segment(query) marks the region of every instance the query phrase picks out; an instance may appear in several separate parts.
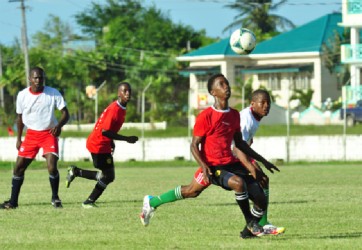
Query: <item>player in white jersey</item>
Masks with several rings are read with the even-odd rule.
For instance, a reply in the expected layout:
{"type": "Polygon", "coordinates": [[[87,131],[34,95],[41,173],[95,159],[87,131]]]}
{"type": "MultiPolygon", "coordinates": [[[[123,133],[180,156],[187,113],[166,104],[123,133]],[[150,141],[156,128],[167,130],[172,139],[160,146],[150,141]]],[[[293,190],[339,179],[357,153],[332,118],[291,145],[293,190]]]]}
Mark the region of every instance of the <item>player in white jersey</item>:
{"type": "MultiPolygon", "coordinates": [[[[250,106],[240,111],[240,124],[243,140],[247,142],[250,146],[253,142],[253,139],[259,127],[260,122],[263,117],[268,115],[270,110],[271,100],[269,93],[265,90],[259,89],[252,93],[250,106]]],[[[259,222],[260,225],[263,226],[264,232],[266,234],[270,234],[275,235],[279,234],[284,233],[285,229],[284,227],[277,227],[268,222],[267,215],[267,211],[266,211],[259,222]]],[[[261,171],[261,175],[264,175],[263,189],[269,204],[269,178],[263,173],[261,168],[257,162],[253,159],[249,159],[255,167],[261,171]]],[[[234,148],[234,152],[239,154],[238,149],[234,148]]],[[[249,233],[246,230],[245,233],[249,233]]]]}
{"type": "Polygon", "coordinates": [[[23,183],[25,171],[30,164],[34,159],[38,153],[41,147],[43,151],[43,156],[46,160],[49,174],[49,179],[52,192],[51,203],[55,208],[61,208],[62,204],[58,195],[59,185],[59,173],[57,167],[57,162],[59,157],[58,152],[58,138],[61,132],[61,128],[65,125],[69,118],[69,113],[67,109],[65,101],[59,91],[53,88],[44,85],[45,73],[42,68],[36,67],[31,69],[29,78],[30,86],[19,92],[17,98],[16,104],[17,120],[17,138],[16,147],[18,150],[18,155],[15,168],[13,172],[12,183],[11,196],[9,200],[0,205],[0,209],[14,209],[18,207],[18,199],[21,187],[23,183]],[[55,108],[61,111],[61,117],[58,123],[55,117],[55,108]],[[24,140],[22,142],[22,134],[25,126],[27,128],[24,140]]]}

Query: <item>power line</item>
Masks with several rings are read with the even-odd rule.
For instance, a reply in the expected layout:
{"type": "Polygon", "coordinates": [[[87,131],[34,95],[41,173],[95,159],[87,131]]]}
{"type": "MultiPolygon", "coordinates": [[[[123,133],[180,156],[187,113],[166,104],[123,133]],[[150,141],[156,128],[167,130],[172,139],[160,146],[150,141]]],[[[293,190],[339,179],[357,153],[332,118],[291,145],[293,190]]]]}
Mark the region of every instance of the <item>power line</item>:
{"type": "MultiPolygon", "coordinates": [[[[292,2],[286,2],[282,4],[285,5],[312,5],[310,6],[317,5],[341,5],[341,3],[340,1],[330,2],[325,2],[319,1],[321,2],[314,2],[307,1],[303,2],[298,2],[300,3],[292,2]]],[[[232,1],[216,0],[185,0],[185,2],[204,2],[217,3],[228,4],[232,4],[236,3],[236,1],[232,1]]],[[[255,4],[262,5],[268,4],[270,3],[265,3],[263,4],[255,2],[257,3],[255,4]]],[[[253,3],[253,1],[248,2],[251,3],[253,3]]],[[[354,2],[358,2],[357,0],[354,2]]],[[[172,2],[172,0],[169,1],[172,2]]]]}

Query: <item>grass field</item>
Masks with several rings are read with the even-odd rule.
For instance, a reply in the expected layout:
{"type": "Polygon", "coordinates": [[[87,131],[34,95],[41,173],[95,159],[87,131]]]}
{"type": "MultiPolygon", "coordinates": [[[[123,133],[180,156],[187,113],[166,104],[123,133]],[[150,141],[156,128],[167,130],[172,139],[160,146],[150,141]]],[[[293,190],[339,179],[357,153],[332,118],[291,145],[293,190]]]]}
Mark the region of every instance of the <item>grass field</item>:
{"type": "MultiPolygon", "coordinates": [[[[223,249],[362,249],[362,206],[361,163],[347,163],[319,164],[311,163],[280,166],[281,172],[270,176],[271,182],[269,220],[275,224],[287,227],[286,233],[281,236],[271,236],[248,240],[239,239],[239,232],[244,226],[243,219],[234,199],[234,194],[212,186],[197,198],[175,202],[159,207],[149,227],[142,227],[138,217],[142,204],[143,196],[147,194],[159,194],[174,188],[177,184],[189,184],[196,167],[171,165],[173,167],[161,166],[139,166],[128,163],[117,163],[116,180],[108,188],[98,202],[98,208],[85,210],[81,206],[81,202],[87,198],[95,183],[84,179],[76,179],[69,189],[65,188],[64,182],[66,174],[65,166],[60,169],[61,175],[60,195],[63,201],[64,208],[56,210],[50,204],[50,189],[47,171],[42,167],[42,163],[36,163],[27,170],[25,180],[20,197],[18,209],[10,211],[0,211],[0,249],[223,249]]],[[[11,174],[11,163],[2,163],[0,169],[0,199],[8,199],[10,191],[11,174]]]]}

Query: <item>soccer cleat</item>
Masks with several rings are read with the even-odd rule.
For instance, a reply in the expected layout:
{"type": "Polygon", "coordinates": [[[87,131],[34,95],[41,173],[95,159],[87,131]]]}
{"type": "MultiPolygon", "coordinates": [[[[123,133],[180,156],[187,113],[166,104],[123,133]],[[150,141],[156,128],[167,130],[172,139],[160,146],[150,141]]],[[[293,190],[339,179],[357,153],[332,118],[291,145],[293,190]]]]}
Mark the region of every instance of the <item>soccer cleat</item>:
{"type": "Polygon", "coordinates": [[[247,227],[246,225],[243,230],[243,231],[240,232],[240,237],[243,239],[245,239],[258,238],[250,232],[247,227]]]}
{"type": "Polygon", "coordinates": [[[143,206],[142,211],[140,215],[140,219],[141,221],[144,226],[148,226],[151,218],[153,217],[155,210],[155,208],[151,207],[150,204],[150,199],[152,199],[152,196],[148,195],[146,195],[143,200],[143,206]]]}
{"type": "Polygon", "coordinates": [[[9,200],[8,201],[4,201],[1,205],[0,203],[0,209],[4,209],[8,210],[15,209],[19,206],[17,205],[12,205],[9,200]]]}
{"type": "Polygon", "coordinates": [[[59,208],[63,208],[62,203],[60,199],[52,199],[51,203],[54,208],[58,209],[59,208]]]}
{"type": "Polygon", "coordinates": [[[70,166],[69,166],[67,171],[68,171],[66,178],[66,188],[70,188],[69,187],[71,183],[75,178],[76,177],[75,173],[75,169],[78,167],[72,165],[70,166]]]}
{"type": "Polygon", "coordinates": [[[82,207],[86,209],[97,208],[97,205],[93,202],[86,202],[88,201],[82,203],[82,207]]]}
{"type": "Polygon", "coordinates": [[[267,224],[263,226],[264,233],[268,235],[276,235],[283,234],[285,231],[286,230],[285,227],[277,227],[271,224],[267,224]]]}
{"type": "Polygon", "coordinates": [[[257,221],[253,220],[251,220],[247,225],[248,230],[255,236],[258,236],[259,237],[264,235],[264,231],[262,226],[259,225],[257,221]]]}

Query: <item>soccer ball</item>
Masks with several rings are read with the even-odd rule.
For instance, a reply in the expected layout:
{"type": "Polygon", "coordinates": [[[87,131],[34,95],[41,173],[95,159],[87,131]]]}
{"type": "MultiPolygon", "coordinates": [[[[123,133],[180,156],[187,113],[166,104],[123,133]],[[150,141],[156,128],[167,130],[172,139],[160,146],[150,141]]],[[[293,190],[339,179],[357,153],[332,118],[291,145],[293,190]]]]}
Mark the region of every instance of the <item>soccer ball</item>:
{"type": "Polygon", "coordinates": [[[242,55],[246,55],[251,53],[255,47],[256,45],[256,38],[254,33],[248,29],[244,28],[240,28],[240,29],[235,30],[230,37],[229,41],[230,43],[231,49],[236,53],[242,55]]]}

